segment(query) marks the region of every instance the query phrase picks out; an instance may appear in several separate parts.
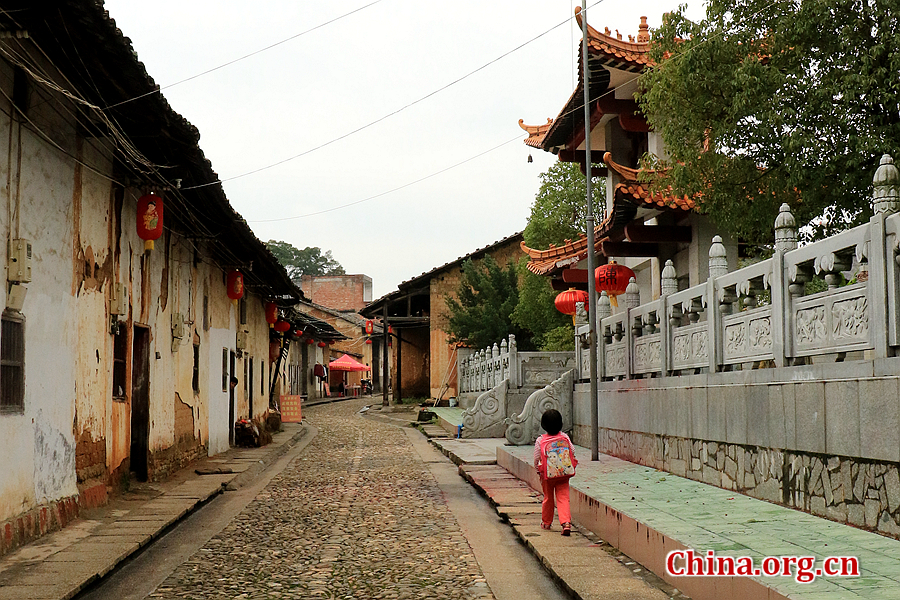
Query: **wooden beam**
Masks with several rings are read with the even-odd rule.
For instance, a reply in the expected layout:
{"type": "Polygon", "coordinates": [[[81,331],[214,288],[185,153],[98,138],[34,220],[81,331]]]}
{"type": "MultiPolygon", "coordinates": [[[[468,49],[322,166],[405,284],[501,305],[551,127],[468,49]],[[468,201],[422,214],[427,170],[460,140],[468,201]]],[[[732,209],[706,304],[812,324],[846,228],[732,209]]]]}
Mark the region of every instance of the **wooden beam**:
{"type": "MultiPolygon", "coordinates": [[[[595,165],[592,165],[591,172],[593,177],[608,177],[608,171],[606,167],[599,167],[595,165]]],[[[584,163],[580,163],[579,165],[582,175],[586,175],[586,168],[584,163]]],[[[592,157],[593,159],[593,152],[592,157]]]]}
{"type": "Polygon", "coordinates": [[[588,273],[586,269],[566,269],[561,272],[563,282],[570,283],[588,283],[588,273]]]}
{"type": "Polygon", "coordinates": [[[595,108],[605,114],[620,114],[627,113],[632,114],[636,113],[640,114],[640,110],[637,102],[631,99],[618,99],[611,95],[605,95],[595,101],[595,108]]]}
{"type": "Polygon", "coordinates": [[[692,238],[692,231],[690,226],[672,226],[666,225],[648,226],[642,223],[636,222],[631,222],[625,226],[625,234],[627,239],[632,242],[651,242],[674,243],[689,243],[692,238]]]}
{"type": "MultiPolygon", "coordinates": [[[[584,150],[571,150],[561,149],[558,154],[558,159],[562,162],[573,162],[584,163],[586,158],[586,154],[584,150]]],[[[601,149],[592,149],[591,156],[593,164],[602,165],[606,166],[603,161],[603,157],[606,151],[601,149]]]]}
{"type": "Polygon", "coordinates": [[[604,256],[621,257],[655,257],[659,255],[659,247],[657,243],[615,242],[605,241],[600,243],[600,251],[604,256]]]}
{"type": "Polygon", "coordinates": [[[563,291],[567,290],[571,288],[587,291],[587,282],[579,283],[575,282],[569,283],[553,278],[555,279],[551,279],[551,286],[553,290],[559,291],[563,291]]]}

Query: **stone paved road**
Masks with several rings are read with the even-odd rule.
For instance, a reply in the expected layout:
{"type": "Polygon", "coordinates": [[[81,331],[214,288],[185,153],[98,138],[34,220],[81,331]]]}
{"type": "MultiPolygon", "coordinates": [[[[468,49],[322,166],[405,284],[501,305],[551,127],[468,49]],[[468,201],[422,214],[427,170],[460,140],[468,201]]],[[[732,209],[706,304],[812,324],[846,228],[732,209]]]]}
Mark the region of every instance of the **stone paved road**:
{"type": "Polygon", "coordinates": [[[318,429],[318,436],[232,523],[177,569],[150,597],[203,599],[336,598],[393,599],[438,598],[455,599],[494,599],[473,554],[432,475],[413,450],[403,429],[357,416],[363,400],[312,407],[305,414],[318,429]]]}

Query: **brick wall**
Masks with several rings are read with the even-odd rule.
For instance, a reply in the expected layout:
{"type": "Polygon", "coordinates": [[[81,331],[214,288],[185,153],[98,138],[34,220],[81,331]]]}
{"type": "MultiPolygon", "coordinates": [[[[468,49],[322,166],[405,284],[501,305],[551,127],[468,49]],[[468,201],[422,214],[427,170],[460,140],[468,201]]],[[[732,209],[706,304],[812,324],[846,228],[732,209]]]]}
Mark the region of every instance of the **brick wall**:
{"type": "Polygon", "coordinates": [[[365,275],[358,274],[354,275],[324,276],[302,276],[301,281],[301,289],[308,299],[315,304],[338,310],[358,311],[365,307],[367,303],[372,301],[372,279],[365,275]]]}
{"type": "MultiPolygon", "coordinates": [[[[458,393],[456,374],[456,356],[453,346],[448,343],[445,331],[449,317],[446,301],[448,297],[454,297],[459,286],[462,271],[460,265],[456,265],[446,270],[435,274],[430,281],[430,305],[431,323],[430,350],[430,392],[432,397],[437,398],[443,394],[443,398],[456,397],[458,393]]],[[[494,249],[488,252],[502,268],[512,261],[516,262],[525,256],[520,247],[518,236],[505,245],[494,249]]]]}

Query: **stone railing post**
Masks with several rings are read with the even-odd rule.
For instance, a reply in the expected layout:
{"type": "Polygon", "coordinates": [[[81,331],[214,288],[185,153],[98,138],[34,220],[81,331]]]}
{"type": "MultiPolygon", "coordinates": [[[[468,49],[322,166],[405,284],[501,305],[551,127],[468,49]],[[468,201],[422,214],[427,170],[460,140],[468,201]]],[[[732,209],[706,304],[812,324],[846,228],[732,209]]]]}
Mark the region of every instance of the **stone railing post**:
{"type": "Polygon", "coordinates": [[[601,291],[597,301],[595,331],[597,332],[598,358],[598,377],[605,377],[605,356],[606,352],[605,348],[606,340],[602,333],[601,323],[604,318],[611,316],[612,309],[608,291],[601,291]]]}
{"type": "MultiPolygon", "coordinates": [[[[870,221],[869,232],[868,266],[869,272],[867,285],[868,305],[870,313],[870,327],[873,334],[874,354],[877,359],[889,356],[891,343],[897,341],[897,319],[892,316],[897,314],[896,296],[890,294],[897,292],[896,270],[894,266],[894,248],[888,248],[885,227],[885,218],[900,211],[900,174],[890,155],[885,154],[881,158],[879,166],[873,179],[873,216],[870,221]]],[[[863,257],[857,256],[858,261],[863,257]]]]}
{"type": "Polygon", "coordinates": [[[720,333],[721,329],[720,321],[721,309],[719,304],[715,279],[728,273],[726,250],[720,236],[716,235],[712,238],[712,242],[709,251],[709,278],[707,282],[708,337],[709,359],[709,369],[710,373],[716,372],[721,361],[723,344],[720,333]]]}
{"type": "Polygon", "coordinates": [[[788,363],[786,353],[792,343],[789,283],[786,278],[784,256],[788,252],[798,247],[798,235],[795,220],[791,212],[789,204],[781,204],[779,214],[774,222],[775,238],[775,251],[772,258],[772,277],[770,283],[770,297],[772,309],[773,354],[775,367],[783,367],[788,363]]]}
{"type": "Polygon", "coordinates": [[[519,385],[519,369],[516,343],[514,334],[510,334],[508,338],[509,340],[508,348],[509,354],[509,388],[514,391],[519,385]]]}
{"type": "Polygon", "coordinates": [[[791,207],[786,204],[782,204],[775,221],[775,252],[772,256],[772,278],[769,287],[772,304],[772,354],[775,360],[775,367],[782,367],[788,364],[787,357],[788,350],[791,346],[791,310],[790,295],[784,265],[784,255],[792,250],[797,250],[797,222],[791,212],[791,207]]]}
{"type": "Polygon", "coordinates": [[[626,356],[626,378],[629,379],[633,377],[633,348],[635,333],[635,329],[631,310],[637,308],[640,304],[640,291],[634,276],[630,280],[625,292],[625,297],[626,313],[624,325],[626,342],[625,346],[626,356]]]}
{"type": "Polygon", "coordinates": [[[677,274],[672,260],[667,260],[661,273],[661,295],[657,319],[659,323],[661,345],[660,349],[661,369],[661,376],[665,377],[669,372],[669,357],[672,349],[671,330],[673,329],[670,325],[668,314],[668,296],[677,292],[677,274]]]}

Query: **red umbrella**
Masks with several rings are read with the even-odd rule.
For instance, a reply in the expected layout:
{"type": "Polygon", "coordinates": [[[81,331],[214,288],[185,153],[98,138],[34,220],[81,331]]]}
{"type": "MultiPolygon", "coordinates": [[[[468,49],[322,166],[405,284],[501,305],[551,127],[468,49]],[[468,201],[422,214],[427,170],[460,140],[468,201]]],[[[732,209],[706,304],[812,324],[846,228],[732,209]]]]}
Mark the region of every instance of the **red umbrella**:
{"type": "Polygon", "coordinates": [[[361,371],[368,371],[372,369],[368,366],[360,363],[345,353],[344,355],[337,359],[330,362],[328,366],[330,370],[343,371],[352,371],[356,372],[361,371]]]}

